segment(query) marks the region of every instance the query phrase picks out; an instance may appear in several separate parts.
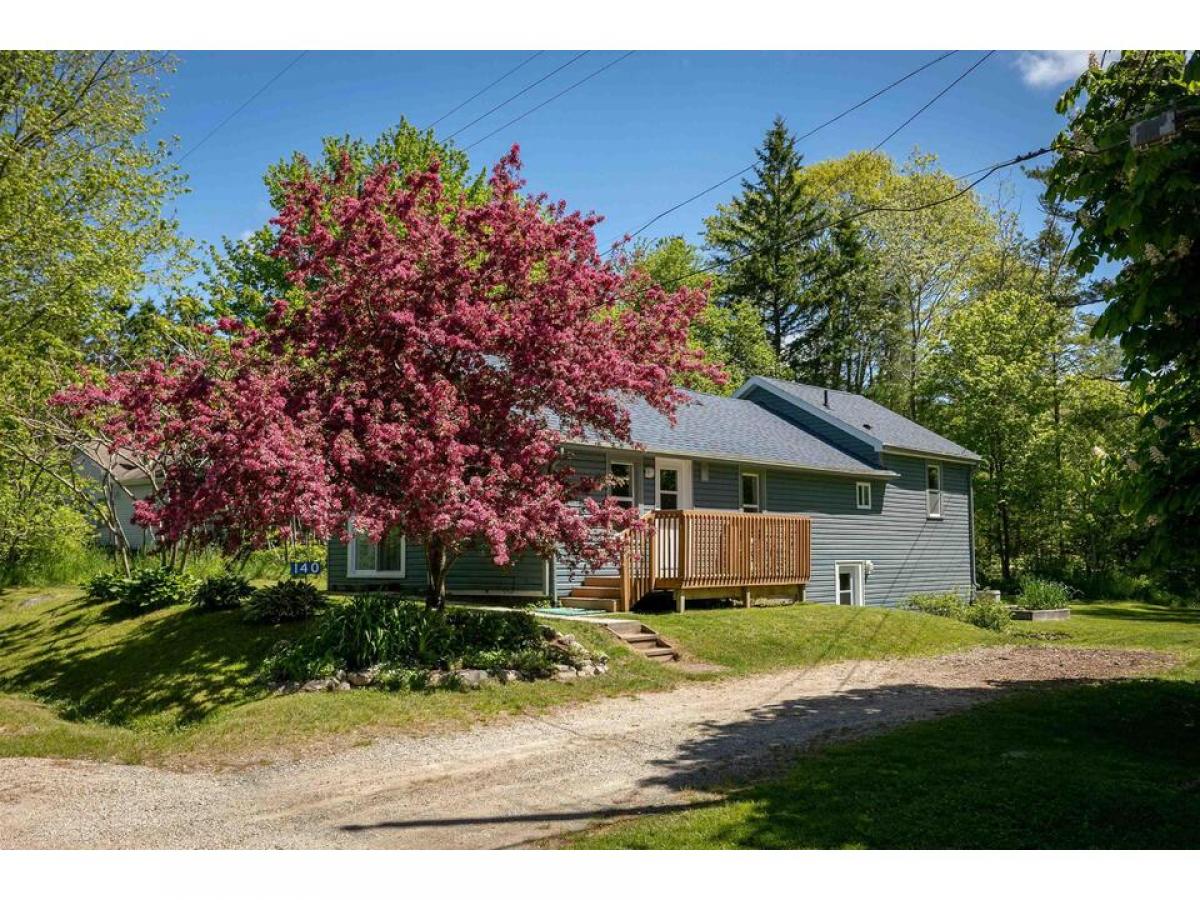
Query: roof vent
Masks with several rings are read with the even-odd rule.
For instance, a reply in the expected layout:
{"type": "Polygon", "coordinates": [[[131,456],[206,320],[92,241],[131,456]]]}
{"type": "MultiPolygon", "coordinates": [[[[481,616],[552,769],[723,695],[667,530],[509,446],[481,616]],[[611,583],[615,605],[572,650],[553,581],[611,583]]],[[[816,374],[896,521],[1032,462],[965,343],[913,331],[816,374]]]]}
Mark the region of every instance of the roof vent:
{"type": "Polygon", "coordinates": [[[863,423],[863,428],[868,429],[866,430],[871,430],[872,426],[868,423],[863,423]]]}
{"type": "Polygon", "coordinates": [[[829,392],[827,388],[824,391],[824,400],[823,400],[825,409],[830,407],[829,400],[829,392]]]}

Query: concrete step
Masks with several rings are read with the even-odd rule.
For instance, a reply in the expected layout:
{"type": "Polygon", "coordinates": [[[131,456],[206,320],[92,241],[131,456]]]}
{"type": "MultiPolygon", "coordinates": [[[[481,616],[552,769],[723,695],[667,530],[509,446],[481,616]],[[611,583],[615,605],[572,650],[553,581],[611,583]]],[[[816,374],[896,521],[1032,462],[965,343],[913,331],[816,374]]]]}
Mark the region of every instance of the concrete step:
{"type": "Polygon", "coordinates": [[[641,651],[646,657],[658,660],[672,660],[676,658],[677,654],[673,647],[665,645],[661,645],[650,648],[641,651]]]}
{"type": "Polygon", "coordinates": [[[560,599],[561,604],[566,607],[573,608],[600,610],[608,612],[612,612],[616,611],[617,601],[613,599],[582,597],[573,597],[569,595],[560,599]]]}
{"type": "Polygon", "coordinates": [[[615,600],[620,598],[619,588],[603,586],[583,586],[573,588],[567,596],[573,597],[609,599],[615,600]]]}

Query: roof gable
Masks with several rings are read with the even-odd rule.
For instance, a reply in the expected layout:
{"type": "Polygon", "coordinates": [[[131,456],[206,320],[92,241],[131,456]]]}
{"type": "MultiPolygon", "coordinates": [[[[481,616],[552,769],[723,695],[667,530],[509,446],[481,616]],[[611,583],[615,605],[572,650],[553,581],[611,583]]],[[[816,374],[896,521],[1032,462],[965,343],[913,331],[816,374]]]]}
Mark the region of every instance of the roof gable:
{"type": "Polygon", "coordinates": [[[917,453],[977,462],[981,457],[964,447],[861,395],[755,375],[734,393],[734,397],[743,397],[756,387],[760,387],[827,423],[843,430],[879,452],[917,453]]]}

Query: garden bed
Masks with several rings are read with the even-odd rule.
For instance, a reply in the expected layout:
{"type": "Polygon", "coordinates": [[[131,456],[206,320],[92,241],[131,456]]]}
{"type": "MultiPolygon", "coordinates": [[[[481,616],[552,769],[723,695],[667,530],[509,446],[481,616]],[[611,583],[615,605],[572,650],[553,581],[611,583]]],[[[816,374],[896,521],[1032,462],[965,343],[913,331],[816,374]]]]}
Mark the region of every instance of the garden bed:
{"type": "Polygon", "coordinates": [[[1013,606],[1009,607],[1013,620],[1030,621],[1064,620],[1070,618],[1070,608],[1044,609],[1029,609],[1013,606]]]}

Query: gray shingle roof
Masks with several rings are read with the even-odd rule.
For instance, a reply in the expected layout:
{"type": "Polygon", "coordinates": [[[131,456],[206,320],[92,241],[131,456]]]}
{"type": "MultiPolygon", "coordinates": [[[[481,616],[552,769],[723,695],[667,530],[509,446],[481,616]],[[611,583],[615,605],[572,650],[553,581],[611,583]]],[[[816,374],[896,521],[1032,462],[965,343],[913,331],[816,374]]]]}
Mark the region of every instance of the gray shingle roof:
{"type": "Polygon", "coordinates": [[[975,461],[981,460],[977,454],[861,395],[832,389],[828,391],[829,407],[824,406],[825,388],[759,376],[753,380],[769,384],[780,392],[815,407],[817,414],[834,419],[860,434],[881,442],[884,449],[894,449],[929,453],[975,461]]]}
{"type": "Polygon", "coordinates": [[[630,406],[632,439],[649,451],[672,452],[744,462],[853,474],[881,476],[891,474],[885,469],[871,466],[787,422],[750,401],[686,391],[690,402],[679,408],[673,428],[667,418],[642,401],[636,399],[630,406]]]}

